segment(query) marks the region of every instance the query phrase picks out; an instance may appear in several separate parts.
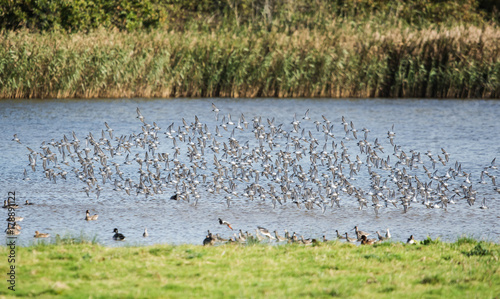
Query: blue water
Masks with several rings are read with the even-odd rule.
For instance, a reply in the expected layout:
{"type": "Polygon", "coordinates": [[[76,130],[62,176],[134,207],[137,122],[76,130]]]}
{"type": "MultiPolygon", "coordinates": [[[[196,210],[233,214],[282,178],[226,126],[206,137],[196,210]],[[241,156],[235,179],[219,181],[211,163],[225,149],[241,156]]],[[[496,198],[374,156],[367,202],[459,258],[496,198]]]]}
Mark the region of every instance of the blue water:
{"type": "MultiPolygon", "coordinates": [[[[404,241],[412,234],[418,239],[429,237],[452,241],[463,235],[499,242],[499,195],[490,177],[485,177],[486,184],[479,184],[481,171],[486,169],[489,175],[498,177],[500,170],[487,167],[500,152],[500,102],[479,100],[299,99],[122,99],[98,100],[0,100],[0,153],[0,190],[5,201],[9,191],[16,191],[16,202],[22,207],[14,212],[23,218],[18,242],[25,245],[37,242],[33,237],[35,230],[57,236],[85,236],[110,246],[168,243],[201,243],[208,230],[228,238],[240,230],[254,233],[258,225],[283,235],[285,229],[306,237],[334,239],[335,230],[354,236],[354,225],[372,234],[389,228],[395,241],[404,241]],[[376,215],[370,196],[365,196],[369,204],[360,210],[357,198],[339,189],[340,207],[328,205],[324,213],[319,205],[308,211],[302,202],[300,209],[290,200],[274,207],[270,195],[252,200],[242,195],[246,187],[255,182],[255,175],[249,181],[232,179],[235,188],[228,208],[226,197],[230,194],[222,189],[219,194],[209,192],[216,170],[214,156],[229,170],[222,184],[228,188],[232,157],[223,157],[223,143],[229,144],[230,137],[237,140],[242,152],[250,153],[260,145],[253,131],[253,118],[260,117],[265,133],[270,131],[269,121],[298,140],[304,157],[297,163],[310,178],[310,152],[311,136],[318,140],[316,151],[322,152],[324,144],[331,155],[333,140],[340,155],[343,143],[352,163],[359,155],[362,161],[360,171],[351,178],[348,164],[344,164],[344,175],[355,189],[371,192],[366,155],[361,153],[357,144],[364,137],[363,128],[369,129],[368,140],[373,145],[376,139],[385,150],[377,155],[385,160],[389,155],[391,167],[406,171],[425,182],[433,181],[423,172],[422,165],[442,177],[458,161],[463,172],[470,173],[470,184],[461,176],[449,179],[448,196],[462,185],[471,186],[476,192],[476,203],[471,206],[459,196],[455,196],[456,203],[437,209],[429,209],[418,200],[404,214],[402,204],[383,206],[376,215]],[[195,205],[194,192],[188,200],[169,200],[176,191],[175,182],[166,183],[161,194],[136,194],[135,189],[129,196],[123,189],[115,191],[114,181],[124,182],[115,172],[114,163],[118,163],[124,179],[131,178],[136,184],[140,177],[138,163],[124,164],[126,154],[112,157],[106,150],[107,162],[114,174],[104,184],[99,173],[102,165],[99,159],[92,160],[96,178],[102,189],[97,199],[94,183],[88,197],[85,191],[86,183],[79,180],[73,170],[81,170],[81,165],[67,157],[68,165],[62,163],[62,154],[55,145],[66,136],[71,142],[73,130],[80,141],[80,151],[85,147],[85,139],[91,132],[95,140],[102,138],[102,130],[114,147],[118,146],[115,137],[135,135],[141,137],[143,123],[137,117],[138,106],[147,124],[160,126],[156,153],[169,153],[170,170],[160,167],[160,177],[173,177],[174,143],[164,135],[170,125],[176,131],[195,122],[195,115],[212,136],[207,137],[205,152],[192,162],[188,154],[190,136],[195,144],[201,136],[189,130],[184,141],[176,140],[180,153],[175,159],[187,169],[193,170],[194,161],[200,166],[205,160],[205,169],[197,168],[195,179],[200,181],[195,190],[200,197],[195,205]],[[66,180],[59,175],[55,181],[46,179],[40,155],[34,173],[29,165],[27,146],[40,153],[43,141],[57,157],[57,165],[50,161],[48,168],[58,172],[67,171],[66,180]],[[412,170],[406,165],[396,165],[397,159],[387,136],[393,125],[396,135],[394,142],[405,154],[421,153],[423,164],[412,170]],[[444,166],[438,162],[434,168],[425,153],[430,151],[434,158],[443,157],[442,148],[449,154],[449,162],[444,166]],[[350,133],[346,140],[342,116],[357,129],[357,140],[350,133]],[[223,137],[215,137],[222,150],[217,154],[208,148],[216,133],[217,126],[223,137]],[[322,126],[326,123],[323,115],[333,124],[332,136],[325,140],[322,126]],[[234,130],[242,113],[249,124],[248,129],[234,130]],[[126,236],[126,242],[117,242],[112,239],[114,227],[126,236]],[[100,214],[97,221],[84,221],[87,208],[93,214],[100,214]],[[234,125],[228,125],[227,131],[221,126],[223,117],[228,121],[230,113],[234,125]],[[218,224],[219,217],[229,221],[235,230],[218,224]],[[294,116],[301,123],[298,132],[293,133],[294,116]],[[113,138],[109,138],[104,121],[113,129],[113,138]],[[213,111],[212,102],[220,109],[218,121],[213,111]],[[148,227],[149,237],[142,238],[144,227],[148,227]],[[484,198],[489,209],[479,209],[484,198]],[[21,141],[21,145],[12,140],[15,133],[21,141]],[[29,207],[22,204],[27,200],[35,204],[29,207]],[[30,180],[23,180],[25,168],[30,180]],[[319,132],[314,121],[320,122],[319,132]],[[304,119],[307,110],[310,119],[304,119]],[[207,182],[201,182],[204,174],[207,182]]],[[[269,155],[270,161],[256,160],[247,169],[262,171],[265,164],[277,166],[277,155],[286,149],[287,137],[277,134],[272,150],[265,141],[264,146],[269,155]]],[[[313,181],[304,183],[295,178],[292,186],[300,185],[311,189],[317,195],[325,196],[325,189],[313,181]]],[[[262,175],[258,183],[268,192],[273,185],[277,194],[281,194],[280,184],[262,175]]],[[[391,181],[390,171],[372,168],[391,189],[398,189],[391,181]]],[[[147,148],[133,146],[129,155],[130,161],[137,155],[144,160],[147,148]]],[[[318,177],[328,174],[327,166],[317,161],[318,177]]],[[[177,184],[179,188],[193,182],[182,177],[177,184]]],[[[294,143],[288,139],[290,152],[295,153],[294,143]]],[[[90,146],[90,155],[94,157],[94,147],[90,146]]],[[[3,216],[7,218],[7,209],[2,209],[3,216]]]]}

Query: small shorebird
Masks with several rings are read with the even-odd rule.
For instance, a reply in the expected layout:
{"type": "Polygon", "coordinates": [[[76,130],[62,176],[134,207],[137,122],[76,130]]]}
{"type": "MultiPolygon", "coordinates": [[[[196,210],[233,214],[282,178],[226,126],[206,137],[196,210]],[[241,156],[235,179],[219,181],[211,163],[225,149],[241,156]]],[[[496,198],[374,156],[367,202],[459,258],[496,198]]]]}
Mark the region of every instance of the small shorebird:
{"type": "Polygon", "coordinates": [[[226,242],[229,240],[224,238],[222,237],[221,237],[219,233],[217,233],[216,236],[216,240],[220,242],[226,242]]]}
{"type": "Polygon", "coordinates": [[[35,231],[35,233],[34,237],[37,238],[46,238],[50,236],[50,234],[46,233],[40,233],[37,231],[35,231]]]}
{"type": "Polygon", "coordinates": [[[488,209],[488,208],[486,204],[486,198],[484,197],[482,202],[482,206],[481,204],[480,209],[488,209]]]}
{"type": "Polygon", "coordinates": [[[255,234],[258,241],[262,241],[264,240],[264,236],[263,238],[262,234],[259,233],[259,230],[256,229],[255,231],[257,232],[255,234]]]}
{"type": "Polygon", "coordinates": [[[417,241],[415,240],[413,235],[411,235],[409,239],[408,237],[407,244],[417,244],[417,241]]]}
{"type": "Polygon", "coordinates": [[[313,241],[310,239],[304,239],[303,235],[301,235],[301,242],[305,245],[312,245],[313,241]]]}
{"type": "Polygon", "coordinates": [[[379,231],[376,231],[377,236],[378,234],[378,238],[380,241],[384,241],[388,239],[387,237],[381,235],[379,231]]]}
{"type": "Polygon", "coordinates": [[[358,239],[362,239],[361,238],[362,235],[369,236],[370,234],[366,232],[358,230],[358,227],[356,226],[354,228],[356,233],[356,237],[357,235],[358,239]]]}
{"type": "Polygon", "coordinates": [[[337,230],[336,229],[337,239],[346,239],[346,237],[338,233],[340,232],[337,230]]]}
{"type": "Polygon", "coordinates": [[[282,237],[280,236],[276,230],[275,231],[274,230],[275,236],[278,242],[286,241],[287,239],[288,238],[282,237]]]}
{"type": "Polygon", "coordinates": [[[239,231],[238,237],[241,242],[246,242],[246,238],[247,238],[244,233],[243,233],[241,229],[239,231]]]}
{"type": "Polygon", "coordinates": [[[149,235],[147,231],[147,228],[144,229],[143,237],[148,237],[149,235]]]}
{"type": "Polygon", "coordinates": [[[232,228],[230,223],[226,221],[221,219],[222,218],[218,218],[220,226],[221,225],[226,225],[232,230],[234,229],[232,228]]]}
{"type": "Polygon", "coordinates": [[[345,237],[347,242],[352,243],[358,242],[357,241],[357,239],[356,238],[352,238],[348,237],[348,233],[346,231],[345,236],[347,237],[345,237]]]}
{"type": "Polygon", "coordinates": [[[265,228],[260,226],[258,226],[258,229],[262,235],[263,235],[270,239],[275,240],[276,238],[272,236],[270,232],[265,228]]]}
{"type": "Polygon", "coordinates": [[[91,216],[88,209],[87,211],[86,209],[86,215],[85,220],[89,221],[93,220],[97,220],[98,219],[98,215],[96,214],[95,214],[91,216]]]}
{"type": "Polygon", "coordinates": [[[120,240],[120,241],[125,239],[125,236],[123,234],[119,233],[118,234],[118,229],[116,228],[114,228],[113,232],[115,233],[113,237],[114,240],[120,240]]]}

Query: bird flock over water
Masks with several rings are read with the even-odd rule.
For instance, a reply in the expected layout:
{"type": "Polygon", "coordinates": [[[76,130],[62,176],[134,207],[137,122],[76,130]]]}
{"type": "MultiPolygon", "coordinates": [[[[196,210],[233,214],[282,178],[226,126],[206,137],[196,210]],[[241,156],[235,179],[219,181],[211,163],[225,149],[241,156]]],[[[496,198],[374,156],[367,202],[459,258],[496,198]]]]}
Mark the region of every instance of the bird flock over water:
{"type": "MultiPolygon", "coordinates": [[[[489,184],[494,191],[500,193],[496,180],[498,170],[495,157],[481,172],[478,180],[457,161],[452,162],[450,154],[442,147],[440,153],[420,152],[399,146],[393,125],[385,137],[372,137],[368,128],[357,129],[354,123],[343,116],[335,120],[324,115],[314,121],[309,115],[309,109],[299,116],[295,114],[287,121],[278,124],[275,118],[265,119],[257,115],[248,120],[243,114],[235,117],[212,104],[211,112],[215,120],[205,123],[195,114],[190,121],[184,118],[180,124],[172,123],[162,128],[157,122],[148,120],[137,107],[139,130],[118,136],[107,121],[99,134],[90,132],[85,136],[79,136],[73,131],[69,136],[42,142],[38,148],[27,146],[28,168],[24,169],[24,180],[30,180],[28,170],[42,172],[42,176],[52,183],[81,181],[81,189],[89,197],[98,199],[104,188],[127,196],[164,197],[194,205],[198,204],[200,198],[223,201],[230,208],[235,201],[264,201],[274,208],[288,204],[309,210],[317,209],[323,213],[328,209],[340,208],[344,205],[364,209],[371,208],[377,216],[381,208],[401,209],[405,213],[416,205],[431,209],[446,208],[451,204],[464,202],[473,207],[478,198],[483,209],[487,208],[487,197],[479,198],[475,184],[489,184]]],[[[13,141],[22,144],[22,139],[15,134],[13,141]]]]}

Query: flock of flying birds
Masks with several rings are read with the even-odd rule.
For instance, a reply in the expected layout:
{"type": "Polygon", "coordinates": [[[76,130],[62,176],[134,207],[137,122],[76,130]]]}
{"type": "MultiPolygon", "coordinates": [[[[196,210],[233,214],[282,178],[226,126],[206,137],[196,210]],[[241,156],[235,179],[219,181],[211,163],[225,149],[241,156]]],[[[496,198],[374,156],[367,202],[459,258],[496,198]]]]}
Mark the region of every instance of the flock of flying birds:
{"type": "MultiPolygon", "coordinates": [[[[49,182],[81,182],[83,191],[90,197],[98,198],[105,188],[129,196],[164,197],[196,205],[200,198],[225,201],[229,208],[236,201],[263,201],[275,207],[290,204],[310,210],[316,208],[324,213],[328,209],[340,208],[344,205],[361,209],[372,208],[377,215],[382,207],[400,209],[406,213],[409,209],[419,205],[429,208],[446,208],[451,204],[463,202],[473,207],[478,196],[475,183],[490,184],[492,189],[500,194],[500,189],[496,184],[497,167],[495,159],[481,171],[478,181],[457,162],[451,162],[449,153],[443,148],[439,154],[404,149],[398,145],[394,126],[381,138],[373,138],[367,128],[357,130],[354,124],[343,116],[338,122],[323,115],[319,120],[310,119],[308,109],[303,116],[294,115],[289,122],[277,123],[275,119],[252,118],[247,120],[243,114],[237,117],[224,113],[212,103],[215,121],[211,121],[211,127],[196,116],[191,120],[182,119],[182,124],[171,123],[164,130],[155,122],[148,121],[137,107],[138,132],[117,136],[108,122],[99,134],[89,133],[83,137],[73,133],[58,140],[45,141],[36,149],[28,148],[28,170],[40,170],[49,182]]],[[[485,196],[483,198],[481,208],[487,208],[485,196]]],[[[29,180],[28,172],[25,168],[24,179],[29,180]]],[[[15,134],[13,141],[22,142],[15,134]]]]}

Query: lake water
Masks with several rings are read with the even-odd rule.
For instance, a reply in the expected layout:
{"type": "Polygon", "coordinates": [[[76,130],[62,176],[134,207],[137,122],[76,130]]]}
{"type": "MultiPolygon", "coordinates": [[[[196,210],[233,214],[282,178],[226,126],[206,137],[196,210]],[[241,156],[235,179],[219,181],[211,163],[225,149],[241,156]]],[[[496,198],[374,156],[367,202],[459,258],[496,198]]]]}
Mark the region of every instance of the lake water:
{"type": "MultiPolygon", "coordinates": [[[[27,245],[37,241],[33,237],[35,231],[64,236],[86,236],[108,246],[188,243],[201,244],[208,230],[228,238],[240,229],[254,233],[258,225],[283,234],[285,229],[305,237],[334,239],[335,229],[354,237],[354,225],[372,234],[389,228],[395,241],[405,241],[412,233],[417,239],[438,238],[452,242],[462,235],[499,242],[500,238],[499,194],[490,176],[498,176],[500,169],[487,168],[500,152],[500,101],[467,100],[361,99],[123,99],[99,100],[0,100],[0,173],[0,190],[5,201],[9,191],[16,191],[17,215],[24,217],[18,242],[27,245]],[[432,190],[436,195],[426,202],[441,208],[426,208],[424,197],[417,196],[405,214],[401,202],[403,186],[398,186],[391,173],[404,171],[411,181],[415,175],[432,189],[438,186],[437,177],[443,178],[460,164],[460,175],[445,179],[448,190],[432,190]],[[118,148],[117,137],[125,136],[124,140],[131,141],[130,153],[119,147],[112,158],[106,140],[99,145],[106,163],[95,155],[95,146],[89,144],[89,164],[94,170],[95,182],[85,183],[90,177],[77,178],[84,170],[77,157],[74,162],[69,155],[74,152],[74,145],[65,150],[67,165],[58,146],[65,135],[69,144],[74,144],[73,131],[79,141],[81,157],[85,157],[85,141],[90,132],[98,144],[103,131],[112,148],[118,148]],[[328,199],[326,186],[342,182],[337,171],[337,177],[329,170],[328,158],[343,169],[343,176],[353,188],[363,193],[368,205],[362,208],[354,194],[340,184],[337,189],[340,206],[319,204],[307,209],[303,190],[311,190],[310,201],[328,199]],[[288,165],[289,189],[301,190],[300,209],[289,199],[273,206],[272,196],[283,196],[282,190],[284,169],[280,155],[289,151],[291,159],[297,157],[298,150],[303,158],[288,165]],[[29,148],[43,154],[43,142],[57,158],[57,163],[48,159],[46,167],[55,173],[67,172],[66,179],[56,175],[56,182],[46,178],[41,155],[37,155],[36,172],[29,165],[29,148]],[[366,153],[361,152],[358,142],[364,138],[363,128],[370,129],[367,140],[374,149],[376,141],[381,145],[374,151],[391,167],[377,168],[373,161],[367,164],[366,153]],[[142,171],[149,174],[149,179],[139,173],[141,168],[135,157],[144,160],[153,156],[148,146],[156,145],[155,154],[167,153],[170,161],[168,167],[160,160],[159,167],[143,162],[142,171]],[[377,173],[380,177],[379,187],[385,184],[380,201],[382,206],[376,214],[369,191],[373,191],[371,176],[377,173]],[[252,200],[244,196],[245,188],[255,182],[256,171],[260,172],[259,184],[264,192],[252,200]],[[416,162],[417,169],[397,162],[402,151],[409,156],[420,153],[422,162],[416,162]],[[469,206],[462,190],[471,186],[475,193],[475,205],[469,206]],[[189,200],[169,200],[176,191],[176,179],[178,189],[183,194],[190,191],[189,200]],[[230,148],[231,139],[237,141],[240,148],[224,157],[224,143],[230,148]],[[382,200],[389,190],[394,190],[397,207],[382,200]],[[443,207],[436,197],[443,194],[457,202],[443,207]],[[126,236],[126,242],[117,242],[112,239],[114,227],[126,236]],[[254,132],[254,120],[260,120],[262,148],[254,132]],[[234,130],[242,113],[249,124],[248,128],[234,130]],[[84,221],[86,209],[100,215],[97,221],[84,221]],[[313,142],[319,157],[313,170],[310,149],[313,142]],[[215,175],[220,170],[222,174],[219,181],[220,193],[213,192],[215,175]],[[100,173],[106,164],[111,174],[104,184],[100,173]],[[135,184],[129,196],[124,190],[127,177],[135,184]],[[135,140],[144,138],[145,131],[151,143],[143,148],[135,140]],[[360,156],[359,171],[351,175],[349,162],[358,168],[356,156],[360,156]],[[395,131],[396,152],[388,137],[388,131],[395,131]],[[218,224],[219,217],[229,221],[235,230],[218,224]],[[150,192],[148,196],[137,187],[141,179],[150,192]],[[333,127],[327,140],[324,131],[328,120],[333,127]],[[445,166],[437,158],[444,158],[442,147],[450,156],[445,166]],[[141,110],[148,128],[137,118],[137,107],[141,110]],[[165,134],[171,125],[176,144],[165,134]],[[214,137],[219,143],[219,154],[212,151],[214,137]],[[184,176],[176,178],[174,159],[177,164],[184,176]],[[276,175],[265,176],[265,169],[271,166],[276,175]],[[267,158],[254,153],[256,149],[265,149],[267,158]],[[220,111],[217,121],[212,108],[213,102],[220,111]],[[438,162],[434,166],[427,154],[429,150],[438,162]],[[481,171],[486,169],[489,175],[483,175],[485,184],[480,183],[481,171]],[[109,136],[105,122],[113,129],[113,139],[109,136]],[[153,138],[154,124],[158,126],[156,143],[153,138]],[[185,132],[183,141],[178,140],[179,129],[185,132]],[[148,227],[149,237],[142,238],[144,227],[148,227]],[[357,140],[352,134],[351,120],[357,132],[357,140]],[[153,182],[164,194],[153,192],[153,182]],[[346,121],[349,134],[345,134],[342,116],[346,121]],[[489,209],[480,209],[484,197],[489,209]],[[423,165],[433,174],[430,179],[424,171],[423,165]],[[120,178],[113,163],[117,163],[122,174],[120,178]],[[245,172],[252,175],[247,181],[241,176],[245,172]],[[95,191],[98,185],[102,188],[98,198],[95,191]],[[268,142],[268,136],[273,136],[272,149],[268,142]],[[203,139],[206,143],[204,152],[200,152],[203,139]],[[128,152],[131,164],[124,164],[128,152]],[[12,140],[15,133],[22,144],[12,140]],[[22,205],[27,200],[35,204],[30,206],[22,205]],[[23,179],[25,168],[30,180],[23,179]],[[343,150],[349,160],[342,161],[343,150]],[[282,132],[268,135],[273,129],[282,132]],[[191,127],[186,131],[183,120],[191,127]],[[113,184],[116,180],[122,187],[118,188],[113,184]],[[337,151],[338,162],[332,158],[337,151]],[[220,162],[218,167],[214,162],[214,157],[220,162]],[[231,196],[229,208],[226,196],[231,196]],[[217,136],[216,126],[222,137],[217,136]],[[294,120],[298,126],[294,132],[294,120]]],[[[3,218],[7,218],[7,209],[2,209],[3,218]]],[[[418,186],[414,178],[410,189],[418,186]]]]}

